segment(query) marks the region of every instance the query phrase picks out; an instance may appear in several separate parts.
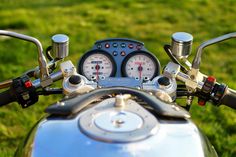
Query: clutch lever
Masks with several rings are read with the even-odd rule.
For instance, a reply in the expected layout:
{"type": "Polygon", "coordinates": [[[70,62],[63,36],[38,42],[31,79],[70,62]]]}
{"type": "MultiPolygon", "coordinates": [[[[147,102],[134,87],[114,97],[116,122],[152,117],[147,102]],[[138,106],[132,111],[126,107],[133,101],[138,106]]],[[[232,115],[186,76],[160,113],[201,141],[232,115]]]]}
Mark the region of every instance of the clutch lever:
{"type": "Polygon", "coordinates": [[[11,79],[9,80],[5,80],[7,81],[0,82],[0,89],[2,89],[10,87],[13,81],[11,79]]]}

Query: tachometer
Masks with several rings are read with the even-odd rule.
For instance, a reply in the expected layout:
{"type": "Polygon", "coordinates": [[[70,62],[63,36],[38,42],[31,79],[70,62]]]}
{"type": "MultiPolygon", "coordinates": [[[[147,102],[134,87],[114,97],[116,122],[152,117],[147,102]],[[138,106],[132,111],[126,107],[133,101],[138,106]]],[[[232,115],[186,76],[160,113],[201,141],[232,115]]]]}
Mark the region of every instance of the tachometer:
{"type": "Polygon", "coordinates": [[[138,51],[140,52],[134,52],[132,53],[124,60],[122,70],[123,70],[123,74],[128,77],[132,77],[138,79],[149,80],[158,75],[160,66],[159,63],[155,57],[146,52],[138,51]]]}
{"type": "Polygon", "coordinates": [[[82,58],[79,64],[79,73],[80,73],[85,76],[89,79],[92,80],[96,80],[107,77],[110,77],[114,75],[116,70],[116,67],[113,60],[112,59],[110,55],[103,51],[96,51],[96,50],[88,53],[84,56],[82,58]]]}

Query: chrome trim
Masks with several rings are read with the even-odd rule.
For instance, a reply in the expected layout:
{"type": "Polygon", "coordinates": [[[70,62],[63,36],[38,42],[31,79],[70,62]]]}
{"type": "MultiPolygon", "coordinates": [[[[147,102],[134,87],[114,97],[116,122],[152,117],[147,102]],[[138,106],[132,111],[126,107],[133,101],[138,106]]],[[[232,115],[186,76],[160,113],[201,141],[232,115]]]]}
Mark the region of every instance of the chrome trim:
{"type": "MultiPolygon", "coordinates": [[[[57,72],[50,74],[50,76],[53,82],[57,81],[63,78],[62,72],[61,71],[57,71],[57,72]]],[[[41,84],[41,80],[39,79],[37,79],[32,82],[32,83],[35,88],[39,88],[42,87],[41,84]]]]}
{"type": "Polygon", "coordinates": [[[136,141],[144,140],[149,138],[157,133],[159,127],[158,122],[155,117],[142,107],[136,102],[130,99],[126,103],[125,107],[121,109],[116,107],[115,106],[115,98],[111,98],[105,100],[91,108],[82,113],[79,119],[79,128],[82,130],[80,131],[89,137],[97,140],[112,143],[128,143],[136,141]]]}
{"type": "Polygon", "coordinates": [[[45,119],[39,123],[36,128],[37,130],[32,132],[29,139],[24,142],[24,147],[21,147],[16,156],[17,157],[43,157],[50,156],[63,157],[67,156],[72,157],[84,156],[89,157],[131,157],[135,156],[150,157],[158,156],[165,157],[218,157],[213,147],[194,124],[189,120],[180,120],[176,119],[170,120],[165,120],[158,117],[159,125],[158,133],[151,137],[137,142],[121,143],[114,143],[110,141],[112,143],[103,142],[90,138],[82,133],[81,132],[78,127],[78,121],[81,115],[81,113],[74,118],[65,118],[53,117],[45,119]]]}
{"type": "Polygon", "coordinates": [[[175,57],[179,59],[186,58],[190,55],[192,46],[193,36],[191,34],[184,32],[177,32],[172,35],[172,40],[171,47],[172,53],[175,57]]]}
{"type": "Polygon", "coordinates": [[[52,39],[52,49],[54,54],[56,58],[61,59],[62,59],[68,56],[69,52],[69,37],[63,34],[57,34],[53,36],[52,39]]]}

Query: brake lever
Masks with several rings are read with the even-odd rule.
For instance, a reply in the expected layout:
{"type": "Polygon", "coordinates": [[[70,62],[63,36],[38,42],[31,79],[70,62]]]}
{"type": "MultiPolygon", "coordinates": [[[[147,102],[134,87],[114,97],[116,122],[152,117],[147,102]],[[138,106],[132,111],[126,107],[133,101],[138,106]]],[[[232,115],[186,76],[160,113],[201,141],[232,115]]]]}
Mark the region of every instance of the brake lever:
{"type": "Polygon", "coordinates": [[[0,83],[0,89],[2,89],[10,87],[13,81],[12,80],[12,79],[8,80],[5,81],[1,82],[0,83]]]}

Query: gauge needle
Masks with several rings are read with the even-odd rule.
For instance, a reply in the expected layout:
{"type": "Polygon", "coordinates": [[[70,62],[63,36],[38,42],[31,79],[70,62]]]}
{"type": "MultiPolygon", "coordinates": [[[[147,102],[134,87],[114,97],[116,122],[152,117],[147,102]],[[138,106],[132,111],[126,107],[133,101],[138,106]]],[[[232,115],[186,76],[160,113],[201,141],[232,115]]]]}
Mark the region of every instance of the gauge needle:
{"type": "Polygon", "coordinates": [[[139,77],[141,81],[142,73],[142,63],[140,63],[138,69],[139,73],[139,77]]]}
{"type": "Polygon", "coordinates": [[[98,82],[98,72],[99,70],[98,65],[98,61],[95,69],[96,69],[96,78],[98,82]]]}

